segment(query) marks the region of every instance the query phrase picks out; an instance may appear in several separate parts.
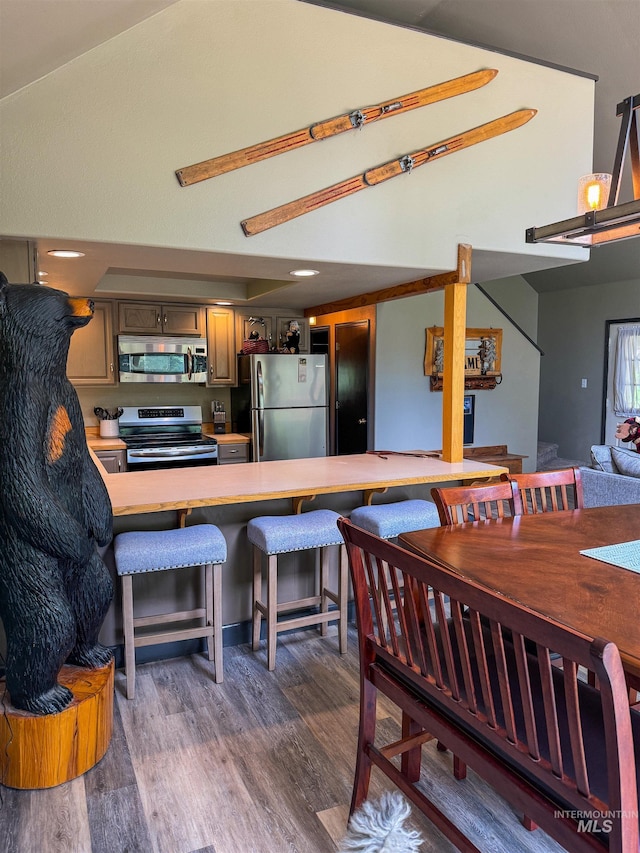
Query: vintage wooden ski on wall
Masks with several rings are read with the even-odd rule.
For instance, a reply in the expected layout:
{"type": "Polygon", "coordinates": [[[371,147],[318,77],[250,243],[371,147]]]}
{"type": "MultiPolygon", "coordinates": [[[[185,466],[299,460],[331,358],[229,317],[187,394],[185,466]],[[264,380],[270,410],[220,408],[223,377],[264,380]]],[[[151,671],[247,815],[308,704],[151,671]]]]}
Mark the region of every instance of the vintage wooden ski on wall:
{"type": "Polygon", "coordinates": [[[317,123],[303,129],[177,170],[176,175],[180,184],[186,186],[199,182],[329,137],[351,130],[360,128],[368,124],[477,89],[489,83],[499,72],[495,69],[484,69],[405,95],[401,97],[317,123]]]}
{"type": "Polygon", "coordinates": [[[518,128],[528,122],[537,113],[536,109],[522,109],[445,140],[433,146],[408,154],[334,185],[245,220],[240,223],[246,236],[251,236],[288,221],[364,189],[374,186],[403,173],[408,173],[419,166],[518,128]]]}

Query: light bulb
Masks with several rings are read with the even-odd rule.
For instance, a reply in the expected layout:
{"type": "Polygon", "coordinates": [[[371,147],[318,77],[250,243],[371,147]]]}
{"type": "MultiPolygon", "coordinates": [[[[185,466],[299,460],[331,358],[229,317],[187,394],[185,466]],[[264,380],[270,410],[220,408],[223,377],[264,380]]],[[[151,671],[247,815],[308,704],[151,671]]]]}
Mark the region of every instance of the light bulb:
{"type": "Polygon", "coordinates": [[[584,214],[592,211],[604,209],[607,205],[611,185],[612,175],[605,173],[595,173],[579,178],[577,210],[578,214],[584,214]]]}

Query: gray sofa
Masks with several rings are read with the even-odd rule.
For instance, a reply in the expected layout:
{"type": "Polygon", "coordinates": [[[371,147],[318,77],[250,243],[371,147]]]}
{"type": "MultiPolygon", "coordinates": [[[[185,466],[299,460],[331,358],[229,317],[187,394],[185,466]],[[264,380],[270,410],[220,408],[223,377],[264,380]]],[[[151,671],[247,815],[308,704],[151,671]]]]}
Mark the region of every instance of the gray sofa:
{"type": "Polygon", "coordinates": [[[640,455],[637,451],[605,445],[596,445],[591,448],[591,467],[581,466],[580,471],[583,489],[585,507],[608,506],[640,503],[640,455]]]}

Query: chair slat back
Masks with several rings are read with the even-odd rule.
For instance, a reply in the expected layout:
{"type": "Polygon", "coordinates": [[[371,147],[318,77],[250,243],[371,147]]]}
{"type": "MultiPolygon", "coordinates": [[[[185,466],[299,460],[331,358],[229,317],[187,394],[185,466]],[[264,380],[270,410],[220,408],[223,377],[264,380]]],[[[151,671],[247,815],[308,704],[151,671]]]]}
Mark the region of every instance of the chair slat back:
{"type": "Polygon", "coordinates": [[[485,743],[523,777],[536,783],[566,810],[613,813],[608,850],[620,853],[638,853],[638,830],[636,782],[632,729],[625,678],[617,646],[583,635],[459,575],[441,563],[423,558],[358,528],[343,518],[338,523],[347,546],[355,599],[362,678],[366,678],[379,666],[387,680],[397,673],[399,684],[411,684],[414,691],[449,719],[457,720],[477,741],[485,743]],[[606,779],[590,762],[587,747],[597,741],[606,755],[606,779]],[[380,602],[386,602],[389,573],[399,606],[383,620],[380,602]],[[581,681],[580,672],[595,671],[599,690],[581,681]]]}
{"type": "Polygon", "coordinates": [[[438,511],[441,525],[445,526],[469,522],[500,518],[522,514],[518,485],[510,480],[487,484],[478,484],[450,487],[432,488],[431,494],[438,511]]]}
{"type": "Polygon", "coordinates": [[[583,508],[584,504],[582,483],[579,467],[573,467],[554,471],[544,471],[522,474],[501,475],[504,480],[508,479],[513,483],[517,483],[520,494],[523,514],[531,514],[545,512],[563,511],[583,508]]]}

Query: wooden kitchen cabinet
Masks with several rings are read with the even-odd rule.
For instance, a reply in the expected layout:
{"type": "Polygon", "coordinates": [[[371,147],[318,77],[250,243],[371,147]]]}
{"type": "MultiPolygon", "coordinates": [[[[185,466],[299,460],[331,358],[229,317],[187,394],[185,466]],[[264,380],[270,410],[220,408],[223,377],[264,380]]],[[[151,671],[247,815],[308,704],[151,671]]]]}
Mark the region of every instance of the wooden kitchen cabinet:
{"type": "Polygon", "coordinates": [[[67,364],[67,376],[74,385],[115,385],[117,379],[113,327],[113,302],[96,300],[94,304],[94,316],[87,326],[75,330],[71,338],[67,364]]]}
{"type": "Polygon", "coordinates": [[[118,307],[118,332],[128,334],[133,333],[150,334],[181,335],[191,335],[195,337],[205,337],[205,312],[203,307],[198,305],[186,305],[167,303],[159,303],[119,302],[118,307]]]}
{"type": "Polygon", "coordinates": [[[93,451],[107,472],[108,473],[121,473],[127,471],[126,454],[126,450],[104,450],[100,451],[93,451]]]}
{"type": "Polygon", "coordinates": [[[208,372],[207,379],[207,386],[230,385],[235,385],[237,372],[235,337],[235,313],[233,309],[220,306],[213,306],[206,309],[207,343],[208,372]]]}
{"type": "Polygon", "coordinates": [[[227,443],[223,444],[219,443],[218,448],[218,465],[250,462],[249,442],[243,443],[227,443]]]}
{"type": "Polygon", "coordinates": [[[35,264],[35,244],[30,241],[0,238],[0,269],[6,276],[9,282],[13,284],[24,284],[36,281],[37,268],[35,264]]]}
{"type": "Polygon", "coordinates": [[[236,330],[237,350],[238,354],[242,348],[244,339],[249,339],[251,332],[257,332],[260,336],[268,341],[270,349],[273,344],[273,332],[275,324],[275,319],[270,315],[266,315],[257,308],[253,313],[244,311],[236,311],[236,330]],[[250,322],[253,317],[257,322],[250,322]]]}
{"type": "Polygon", "coordinates": [[[295,319],[299,321],[301,329],[300,346],[300,353],[309,351],[309,321],[301,316],[297,316],[296,312],[285,309],[268,309],[269,313],[256,309],[250,313],[245,310],[236,311],[236,337],[238,353],[242,349],[243,341],[248,338],[252,332],[257,331],[261,337],[265,338],[269,344],[270,351],[277,351],[280,347],[290,320],[295,319]],[[253,324],[251,318],[255,319],[253,324]]]}

